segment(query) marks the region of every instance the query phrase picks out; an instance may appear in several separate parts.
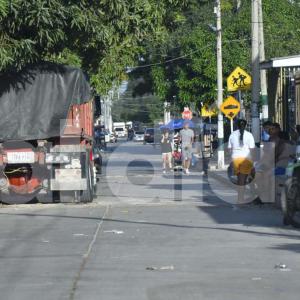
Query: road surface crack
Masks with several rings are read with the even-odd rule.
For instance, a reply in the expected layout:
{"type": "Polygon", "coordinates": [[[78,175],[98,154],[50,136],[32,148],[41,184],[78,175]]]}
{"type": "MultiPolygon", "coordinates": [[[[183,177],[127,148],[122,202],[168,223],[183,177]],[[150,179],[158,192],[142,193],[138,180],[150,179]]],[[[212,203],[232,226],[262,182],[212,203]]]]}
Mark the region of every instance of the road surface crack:
{"type": "Polygon", "coordinates": [[[72,287],[69,298],[70,300],[74,300],[75,295],[78,285],[78,283],[81,277],[81,275],[85,268],[87,262],[92,250],[103,224],[104,220],[105,220],[109,210],[110,206],[111,205],[107,205],[106,208],[106,209],[102,217],[101,216],[101,221],[99,222],[93,235],[93,237],[91,241],[88,246],[87,251],[83,254],[83,258],[81,263],[80,266],[79,270],[76,275],[72,283],[72,287]]]}

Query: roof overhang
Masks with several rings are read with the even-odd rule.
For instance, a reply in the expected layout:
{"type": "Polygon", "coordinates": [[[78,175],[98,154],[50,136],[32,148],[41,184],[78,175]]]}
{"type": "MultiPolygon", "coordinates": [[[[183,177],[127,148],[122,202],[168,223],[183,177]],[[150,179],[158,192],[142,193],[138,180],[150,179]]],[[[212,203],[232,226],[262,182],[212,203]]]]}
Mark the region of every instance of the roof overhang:
{"type": "Polygon", "coordinates": [[[296,55],[298,56],[293,56],[277,58],[274,58],[268,61],[263,61],[265,62],[260,63],[260,68],[263,69],[279,68],[283,68],[300,67],[300,55],[296,55]]]}

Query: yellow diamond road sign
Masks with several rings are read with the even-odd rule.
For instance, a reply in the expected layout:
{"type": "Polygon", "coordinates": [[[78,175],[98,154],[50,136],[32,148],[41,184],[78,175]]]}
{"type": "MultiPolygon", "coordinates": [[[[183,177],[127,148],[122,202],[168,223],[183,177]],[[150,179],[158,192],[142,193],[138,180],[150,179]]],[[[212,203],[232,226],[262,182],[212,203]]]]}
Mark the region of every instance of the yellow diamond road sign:
{"type": "Polygon", "coordinates": [[[201,116],[204,117],[212,117],[217,115],[217,109],[214,107],[207,107],[203,106],[201,109],[201,116]]]}
{"type": "Polygon", "coordinates": [[[240,104],[234,97],[230,96],[223,102],[223,103],[220,108],[223,113],[227,118],[232,119],[239,113],[240,109],[240,104]]]}
{"type": "Polygon", "coordinates": [[[241,90],[246,90],[251,88],[252,79],[250,75],[245,72],[244,70],[239,67],[238,67],[228,76],[227,81],[227,85],[228,91],[233,92],[241,90]]]}

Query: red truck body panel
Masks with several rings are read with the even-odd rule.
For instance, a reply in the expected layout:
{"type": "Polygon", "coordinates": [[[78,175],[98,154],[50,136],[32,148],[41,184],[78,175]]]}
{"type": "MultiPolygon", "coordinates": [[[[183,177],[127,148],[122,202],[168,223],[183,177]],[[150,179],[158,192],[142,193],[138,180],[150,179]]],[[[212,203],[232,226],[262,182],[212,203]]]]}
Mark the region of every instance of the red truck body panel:
{"type": "Polygon", "coordinates": [[[85,103],[81,104],[72,105],[69,110],[65,129],[63,135],[64,137],[71,136],[81,136],[87,139],[93,139],[93,117],[94,113],[93,100],[85,103]]]}

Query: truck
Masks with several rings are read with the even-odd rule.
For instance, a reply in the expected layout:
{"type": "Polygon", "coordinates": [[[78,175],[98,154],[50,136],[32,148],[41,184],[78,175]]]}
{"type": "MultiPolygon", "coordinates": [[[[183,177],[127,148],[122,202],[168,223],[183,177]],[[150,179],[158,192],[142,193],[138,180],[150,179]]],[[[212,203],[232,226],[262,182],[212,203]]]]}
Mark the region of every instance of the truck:
{"type": "Polygon", "coordinates": [[[132,121],[127,121],[126,124],[127,131],[129,129],[131,129],[133,128],[133,122],[132,121]]]}
{"type": "Polygon", "coordinates": [[[89,202],[93,200],[96,177],[95,168],[93,162],[93,127],[94,105],[88,80],[83,71],[77,68],[51,63],[43,63],[27,67],[16,73],[1,75],[0,82],[0,201],[7,203],[27,203],[34,199],[40,202],[89,202]]]}
{"type": "Polygon", "coordinates": [[[117,136],[120,137],[125,137],[126,135],[126,126],[125,122],[114,122],[113,125],[113,129],[117,136]]]}

